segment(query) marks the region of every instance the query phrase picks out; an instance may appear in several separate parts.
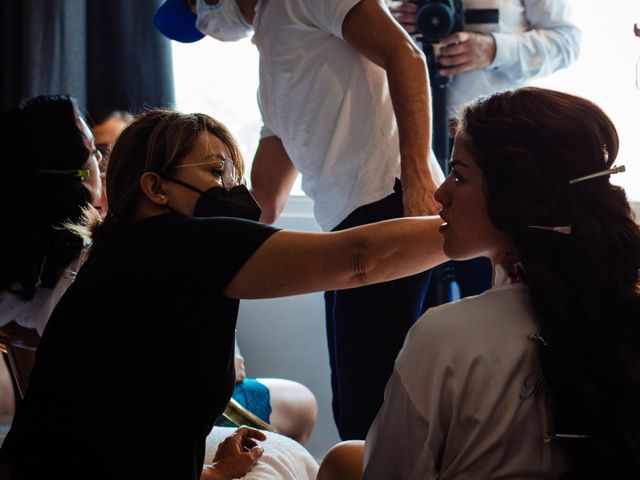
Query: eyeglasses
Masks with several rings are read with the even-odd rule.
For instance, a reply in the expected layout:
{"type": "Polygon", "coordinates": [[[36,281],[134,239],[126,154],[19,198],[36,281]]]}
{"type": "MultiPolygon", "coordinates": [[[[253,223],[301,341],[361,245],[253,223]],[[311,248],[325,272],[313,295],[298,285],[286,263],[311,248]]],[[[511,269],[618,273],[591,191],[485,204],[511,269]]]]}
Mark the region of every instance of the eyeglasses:
{"type": "MultiPolygon", "coordinates": [[[[39,169],[36,171],[40,174],[51,175],[65,175],[79,178],[83,181],[87,179],[90,175],[90,169],[72,169],[68,170],[56,169],[39,169]]],[[[101,172],[106,172],[106,167],[105,156],[103,152],[100,147],[104,145],[96,145],[96,150],[92,152],[92,157],[94,154],[97,158],[97,162],[101,172]]]]}
{"type": "Polygon", "coordinates": [[[39,169],[37,173],[43,174],[47,174],[64,175],[76,177],[81,178],[79,179],[84,180],[90,176],[90,170],[86,169],[59,170],[57,169],[39,169]]]}
{"type": "Polygon", "coordinates": [[[220,176],[223,187],[227,190],[229,190],[237,186],[246,184],[245,178],[238,178],[237,171],[235,166],[232,160],[228,158],[224,158],[223,160],[217,160],[197,163],[180,165],[175,166],[172,168],[182,168],[215,164],[222,164],[220,176]]]}
{"type": "Polygon", "coordinates": [[[95,148],[100,152],[104,159],[110,152],[110,144],[108,143],[103,143],[99,144],[95,144],[95,148]]]}

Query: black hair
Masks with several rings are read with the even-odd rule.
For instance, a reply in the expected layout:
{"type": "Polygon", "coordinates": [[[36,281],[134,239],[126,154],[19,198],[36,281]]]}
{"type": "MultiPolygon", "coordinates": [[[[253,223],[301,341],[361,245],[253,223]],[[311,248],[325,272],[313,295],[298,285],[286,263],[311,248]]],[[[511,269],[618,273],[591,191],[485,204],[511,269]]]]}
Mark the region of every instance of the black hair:
{"type": "Polygon", "coordinates": [[[61,228],[64,223],[78,221],[91,196],[79,177],[65,174],[51,174],[51,170],[66,171],[80,169],[88,159],[90,152],[79,123],[81,117],[75,100],[67,96],[38,96],[21,102],[2,114],[1,133],[3,150],[0,156],[0,214],[3,224],[3,232],[0,236],[0,291],[9,290],[25,300],[32,299],[38,287],[54,288],[64,268],[80,253],[82,241],[70,232],[61,228]]]}
{"type": "Polygon", "coordinates": [[[525,88],[501,93],[469,105],[461,114],[457,132],[475,157],[484,175],[489,215],[493,224],[513,237],[518,256],[523,266],[541,336],[541,363],[553,412],[555,433],[583,435],[587,438],[560,440],[572,468],[565,478],[640,478],[640,297],[638,283],[640,264],[640,232],[623,189],[610,183],[608,175],[570,185],[570,180],[609,169],[615,161],[618,150],[618,136],[613,123],[599,107],[584,98],[540,88],[525,88]],[[570,235],[533,228],[528,225],[571,226],[570,235]]]}

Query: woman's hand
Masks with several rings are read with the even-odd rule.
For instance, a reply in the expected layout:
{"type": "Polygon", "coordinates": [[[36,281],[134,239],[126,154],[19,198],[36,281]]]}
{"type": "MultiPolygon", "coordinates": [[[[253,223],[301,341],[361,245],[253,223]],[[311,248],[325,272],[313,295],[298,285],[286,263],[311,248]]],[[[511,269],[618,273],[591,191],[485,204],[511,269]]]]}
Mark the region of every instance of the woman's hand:
{"type": "Polygon", "coordinates": [[[247,427],[241,427],[219,444],[218,449],[211,465],[205,465],[200,480],[229,480],[239,478],[243,476],[251,470],[263,453],[263,448],[256,443],[255,440],[266,440],[265,434],[258,430],[247,427]]]}

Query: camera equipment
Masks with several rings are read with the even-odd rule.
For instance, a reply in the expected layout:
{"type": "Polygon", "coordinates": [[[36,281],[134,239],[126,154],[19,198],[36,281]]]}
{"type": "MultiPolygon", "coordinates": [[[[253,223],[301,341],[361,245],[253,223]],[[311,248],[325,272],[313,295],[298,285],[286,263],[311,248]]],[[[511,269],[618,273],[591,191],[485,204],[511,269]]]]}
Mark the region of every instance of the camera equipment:
{"type": "MultiPolygon", "coordinates": [[[[453,33],[465,30],[465,24],[497,24],[499,20],[499,11],[495,9],[464,9],[464,0],[413,0],[418,6],[416,14],[416,33],[414,39],[426,56],[432,94],[432,121],[433,125],[432,136],[433,150],[445,175],[449,174],[450,167],[448,162],[451,146],[449,127],[448,88],[453,77],[443,77],[439,72],[442,67],[438,62],[434,50],[434,46],[453,33]]],[[[456,280],[455,269],[450,261],[443,265],[435,268],[433,272],[432,282],[435,288],[434,292],[436,305],[459,299],[460,295],[460,289],[456,280]]]]}
{"type": "Polygon", "coordinates": [[[416,32],[414,39],[426,56],[432,94],[432,108],[433,128],[432,137],[433,149],[444,173],[448,174],[448,165],[446,160],[449,156],[450,144],[448,127],[447,90],[451,78],[440,75],[439,71],[441,67],[436,58],[434,45],[453,33],[464,30],[464,7],[463,0],[414,0],[418,7],[416,14],[416,32]]]}
{"type": "Polygon", "coordinates": [[[436,43],[452,33],[464,30],[463,4],[463,0],[417,0],[419,6],[416,16],[416,28],[422,35],[424,41],[431,43],[436,43]]]}
{"type": "Polygon", "coordinates": [[[448,120],[449,115],[447,90],[452,78],[443,76],[439,73],[442,66],[438,63],[433,46],[455,32],[464,31],[467,24],[497,24],[499,20],[499,9],[465,9],[464,0],[413,0],[418,6],[416,14],[416,33],[414,39],[426,56],[432,94],[433,142],[433,150],[445,174],[449,173],[447,159],[450,153],[450,144],[448,120]]]}

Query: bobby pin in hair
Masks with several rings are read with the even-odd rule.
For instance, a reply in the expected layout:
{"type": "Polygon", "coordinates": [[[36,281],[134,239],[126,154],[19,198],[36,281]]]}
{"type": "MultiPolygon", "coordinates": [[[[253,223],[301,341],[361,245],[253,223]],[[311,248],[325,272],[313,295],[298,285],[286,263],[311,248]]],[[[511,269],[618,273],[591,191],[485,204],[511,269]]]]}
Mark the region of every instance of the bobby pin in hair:
{"type": "Polygon", "coordinates": [[[551,227],[551,226],[528,225],[527,227],[530,228],[549,231],[560,233],[566,235],[570,235],[571,233],[571,225],[564,225],[551,227]]]}
{"type": "Polygon", "coordinates": [[[547,443],[551,442],[553,440],[566,440],[564,439],[574,440],[585,439],[590,438],[589,435],[579,434],[574,434],[552,433],[546,433],[544,436],[544,442],[547,443]]]}
{"type": "Polygon", "coordinates": [[[625,171],[625,165],[620,165],[622,166],[615,167],[591,174],[573,179],[569,181],[569,184],[574,184],[579,182],[584,181],[603,176],[607,176],[625,171]]]}

